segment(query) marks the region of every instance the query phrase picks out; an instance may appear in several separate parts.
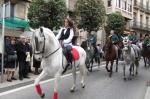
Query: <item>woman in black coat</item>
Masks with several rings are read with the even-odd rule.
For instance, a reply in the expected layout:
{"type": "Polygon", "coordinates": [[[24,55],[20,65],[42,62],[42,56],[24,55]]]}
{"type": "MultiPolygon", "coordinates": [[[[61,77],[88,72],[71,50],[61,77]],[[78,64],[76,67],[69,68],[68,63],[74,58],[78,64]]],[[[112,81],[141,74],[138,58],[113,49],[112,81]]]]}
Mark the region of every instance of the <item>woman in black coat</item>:
{"type": "Polygon", "coordinates": [[[11,39],[11,43],[7,45],[6,50],[7,56],[7,60],[5,68],[6,68],[7,77],[7,81],[10,82],[13,80],[16,80],[16,78],[14,78],[15,69],[16,65],[17,56],[16,52],[15,39],[11,39]],[[12,58],[10,57],[15,56],[12,58]]]}

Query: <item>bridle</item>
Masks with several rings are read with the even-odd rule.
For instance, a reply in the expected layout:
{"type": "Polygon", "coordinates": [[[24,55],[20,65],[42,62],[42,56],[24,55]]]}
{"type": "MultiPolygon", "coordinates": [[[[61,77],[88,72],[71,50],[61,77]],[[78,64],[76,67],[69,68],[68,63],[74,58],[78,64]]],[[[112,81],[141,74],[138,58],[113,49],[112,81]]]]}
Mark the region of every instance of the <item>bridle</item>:
{"type": "Polygon", "coordinates": [[[37,55],[42,54],[42,58],[47,58],[57,52],[60,48],[59,46],[56,50],[52,51],[54,52],[49,52],[48,54],[44,56],[45,50],[45,44],[46,38],[44,34],[43,35],[39,35],[44,38],[44,44],[42,50],[43,51],[37,51],[40,49],[37,49],[38,45],[38,39],[35,35],[34,37],[35,41],[34,48],[35,48],[33,52],[36,56],[37,55]],[[36,49],[36,50],[35,51],[35,49],[36,49]]]}

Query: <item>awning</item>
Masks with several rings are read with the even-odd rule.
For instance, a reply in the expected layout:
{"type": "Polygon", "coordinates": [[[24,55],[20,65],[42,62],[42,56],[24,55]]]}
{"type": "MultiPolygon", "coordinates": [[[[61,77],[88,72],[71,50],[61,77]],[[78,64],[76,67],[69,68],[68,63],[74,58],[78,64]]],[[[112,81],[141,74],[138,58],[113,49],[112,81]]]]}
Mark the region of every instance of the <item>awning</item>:
{"type": "MultiPolygon", "coordinates": [[[[9,19],[5,19],[5,26],[11,28],[21,28],[25,29],[30,28],[30,26],[28,22],[29,21],[19,19],[17,18],[7,18],[9,19]]],[[[3,21],[1,19],[0,24],[3,24],[3,21]]]]}

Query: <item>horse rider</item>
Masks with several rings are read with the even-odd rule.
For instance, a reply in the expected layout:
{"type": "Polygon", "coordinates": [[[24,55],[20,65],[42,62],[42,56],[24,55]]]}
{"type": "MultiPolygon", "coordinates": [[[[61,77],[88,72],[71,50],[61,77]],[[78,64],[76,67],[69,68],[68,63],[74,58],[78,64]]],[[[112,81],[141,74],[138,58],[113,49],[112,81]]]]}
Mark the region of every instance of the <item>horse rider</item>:
{"type": "Polygon", "coordinates": [[[131,44],[132,45],[135,52],[135,55],[137,59],[140,59],[140,48],[136,45],[138,41],[136,34],[135,36],[135,31],[134,30],[130,30],[130,35],[129,33],[128,38],[131,44]]]}
{"type": "Polygon", "coordinates": [[[89,37],[88,36],[88,41],[90,41],[90,42],[94,48],[94,53],[95,55],[98,51],[96,44],[97,40],[97,37],[95,31],[91,31],[89,37]]]}
{"type": "Polygon", "coordinates": [[[110,33],[109,37],[114,45],[115,45],[116,49],[116,53],[118,58],[118,52],[119,48],[117,44],[118,44],[119,40],[119,38],[117,34],[116,34],[114,30],[111,30],[110,33]]]}
{"type": "Polygon", "coordinates": [[[63,49],[65,55],[68,62],[68,63],[65,69],[67,69],[72,63],[72,61],[73,57],[71,52],[72,46],[72,40],[74,36],[73,23],[71,19],[67,18],[64,20],[64,27],[62,27],[56,37],[60,42],[63,49]]]}
{"type": "Polygon", "coordinates": [[[148,48],[149,52],[150,50],[150,39],[148,34],[145,34],[145,37],[143,45],[148,48]]]}

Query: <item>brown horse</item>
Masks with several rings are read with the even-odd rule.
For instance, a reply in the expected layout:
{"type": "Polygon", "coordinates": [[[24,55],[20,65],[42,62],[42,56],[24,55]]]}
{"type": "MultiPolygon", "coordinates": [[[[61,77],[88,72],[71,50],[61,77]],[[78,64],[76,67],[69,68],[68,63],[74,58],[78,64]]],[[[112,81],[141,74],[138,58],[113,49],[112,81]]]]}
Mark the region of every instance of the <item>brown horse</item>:
{"type": "Polygon", "coordinates": [[[107,41],[104,47],[104,51],[106,63],[106,69],[108,73],[109,71],[109,77],[113,76],[112,75],[113,69],[113,65],[115,59],[116,61],[116,72],[118,72],[118,59],[116,51],[117,53],[116,48],[116,47],[112,42],[109,37],[108,39],[107,37],[107,41]],[[110,61],[111,63],[110,69],[108,69],[108,65],[110,61]]]}
{"type": "Polygon", "coordinates": [[[142,47],[141,54],[143,57],[145,66],[146,68],[147,61],[150,61],[150,49],[149,51],[148,47],[146,47],[143,43],[142,47]]]}

